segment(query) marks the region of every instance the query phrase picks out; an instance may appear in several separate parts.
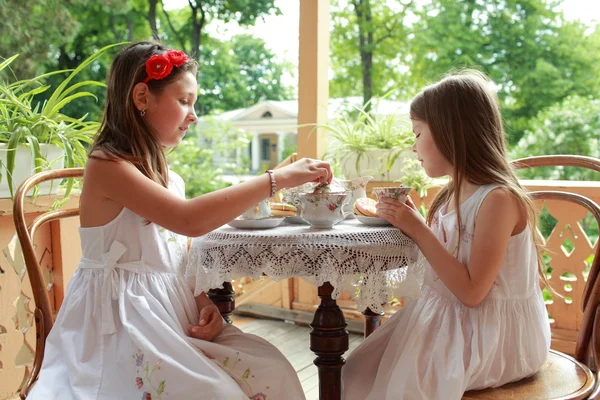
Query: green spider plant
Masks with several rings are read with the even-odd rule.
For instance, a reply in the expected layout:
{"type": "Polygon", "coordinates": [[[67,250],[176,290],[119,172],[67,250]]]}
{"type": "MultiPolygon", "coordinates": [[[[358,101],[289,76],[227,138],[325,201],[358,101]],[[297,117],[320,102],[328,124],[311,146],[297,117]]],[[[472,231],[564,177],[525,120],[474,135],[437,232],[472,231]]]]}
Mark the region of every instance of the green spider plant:
{"type": "MultiPolygon", "coordinates": [[[[47,160],[41,149],[40,144],[54,144],[64,150],[64,168],[70,168],[84,165],[87,158],[87,151],[85,145],[90,144],[99,127],[99,121],[86,121],[87,114],[79,118],[73,118],[61,113],[63,107],[79,98],[91,97],[97,100],[96,95],[82,88],[93,87],[105,87],[105,83],[89,80],[69,85],[74,77],[104,54],[107,50],[122,43],[105,46],[85,60],[75,70],[61,70],[43,74],[31,79],[19,80],[9,84],[0,82],[0,143],[6,143],[6,164],[0,165],[0,181],[6,177],[12,198],[15,190],[12,178],[16,162],[17,146],[25,146],[29,150],[34,161],[34,173],[49,169],[52,162],[57,160],[47,160]],[[54,74],[69,74],[56,88],[49,98],[42,103],[35,102],[35,96],[50,90],[50,85],[43,85],[43,80],[54,74]]],[[[18,53],[0,63],[0,72],[9,66],[18,57],[18,53]]],[[[69,195],[73,185],[73,179],[68,179],[65,196],[69,195]]]]}
{"type": "Polygon", "coordinates": [[[360,174],[365,171],[359,171],[361,160],[366,158],[370,163],[374,150],[383,150],[383,156],[379,157],[378,172],[387,175],[400,155],[405,151],[410,149],[414,140],[410,130],[400,116],[396,114],[382,115],[372,115],[367,111],[370,102],[360,107],[356,107],[346,116],[337,118],[326,124],[309,124],[301,126],[310,126],[314,128],[311,135],[318,127],[328,131],[332,140],[332,147],[322,156],[343,169],[350,160],[354,161],[356,173],[360,174]]]}

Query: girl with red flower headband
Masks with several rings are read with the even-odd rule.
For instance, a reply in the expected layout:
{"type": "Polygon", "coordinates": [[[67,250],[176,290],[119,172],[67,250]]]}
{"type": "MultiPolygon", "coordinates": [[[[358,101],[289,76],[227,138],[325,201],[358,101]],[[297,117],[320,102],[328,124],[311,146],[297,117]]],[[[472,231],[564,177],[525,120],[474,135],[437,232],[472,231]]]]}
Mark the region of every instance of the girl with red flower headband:
{"type": "Polygon", "coordinates": [[[86,166],[80,204],[80,231],[83,254],[79,267],[70,282],[54,326],[47,339],[40,377],[27,399],[93,399],[102,400],[146,398],[175,399],[304,399],[302,388],[293,368],[277,349],[260,337],[243,333],[237,328],[224,322],[217,308],[203,292],[195,297],[184,275],[188,237],[200,236],[227,223],[272,194],[277,189],[297,186],[307,182],[331,182],[333,175],[328,162],[304,159],[236,185],[190,199],[185,199],[183,179],[168,169],[164,150],[179,145],[189,126],[197,120],[194,108],[198,90],[196,78],[197,64],[183,52],[167,49],[155,42],[138,42],[125,47],[113,61],[108,78],[105,113],[86,166]]]}

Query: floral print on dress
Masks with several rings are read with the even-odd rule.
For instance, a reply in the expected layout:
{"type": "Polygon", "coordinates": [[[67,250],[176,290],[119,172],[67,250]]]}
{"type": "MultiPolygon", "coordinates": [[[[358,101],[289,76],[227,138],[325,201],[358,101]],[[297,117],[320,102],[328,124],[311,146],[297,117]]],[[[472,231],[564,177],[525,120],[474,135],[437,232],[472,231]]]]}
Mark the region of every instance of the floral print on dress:
{"type": "Polygon", "coordinates": [[[161,369],[160,366],[162,362],[162,359],[158,359],[151,369],[150,362],[144,359],[144,353],[139,349],[132,357],[135,363],[137,376],[135,378],[135,385],[139,390],[144,389],[142,396],[142,400],[150,400],[154,399],[159,400],[163,400],[162,396],[168,394],[165,390],[166,384],[166,380],[163,380],[157,383],[153,381],[153,376],[155,372],[161,369]]]}
{"type": "MultiPolygon", "coordinates": [[[[236,352],[235,360],[231,360],[230,357],[226,357],[222,363],[214,357],[204,352],[201,353],[214,362],[237,382],[242,390],[246,393],[255,393],[248,396],[249,399],[254,400],[267,400],[267,394],[260,392],[254,392],[248,379],[255,378],[248,366],[242,374],[241,370],[236,370],[237,367],[242,366],[242,361],[239,357],[239,352],[236,352]]],[[[270,389],[267,385],[266,390],[270,389]]]]}
{"type": "Polygon", "coordinates": [[[167,236],[167,241],[168,245],[174,245],[176,252],[177,257],[183,257],[186,252],[186,245],[182,243],[181,236],[170,231],[162,227],[159,227],[159,233],[163,234],[167,236]]]}

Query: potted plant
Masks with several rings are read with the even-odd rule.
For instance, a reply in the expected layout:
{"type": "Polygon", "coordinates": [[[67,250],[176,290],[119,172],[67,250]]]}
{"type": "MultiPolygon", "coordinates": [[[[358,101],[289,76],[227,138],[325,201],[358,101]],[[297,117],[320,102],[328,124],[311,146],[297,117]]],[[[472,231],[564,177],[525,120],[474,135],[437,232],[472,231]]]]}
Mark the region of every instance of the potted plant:
{"type": "MultiPolygon", "coordinates": [[[[83,166],[87,157],[86,145],[90,143],[100,124],[96,121],[86,121],[87,114],[79,118],[72,118],[61,113],[62,107],[79,98],[88,97],[97,98],[91,92],[80,90],[85,87],[106,85],[96,81],[83,81],[69,85],[76,75],[100,57],[109,49],[120,44],[112,44],[101,49],[81,63],[76,69],[50,72],[30,79],[7,83],[0,82],[0,197],[13,197],[15,190],[22,181],[34,173],[49,169],[65,168],[83,166]],[[56,88],[50,97],[42,104],[36,101],[36,96],[49,90],[50,86],[41,82],[49,76],[71,72],[56,88]]],[[[9,66],[18,57],[18,53],[0,64],[0,72],[9,66]]],[[[56,192],[56,185],[46,187],[42,186],[43,193],[56,192]]],[[[67,185],[67,196],[73,183],[70,179],[67,185]]]]}
{"type": "Polygon", "coordinates": [[[356,107],[346,116],[337,118],[326,124],[312,125],[326,130],[330,133],[329,138],[330,146],[324,157],[332,162],[347,179],[354,179],[364,175],[373,175],[375,181],[392,181],[400,179],[402,166],[404,158],[413,158],[410,149],[414,140],[407,121],[405,117],[395,113],[384,115],[375,114],[371,115],[367,110],[367,104],[360,108],[356,107]]]}

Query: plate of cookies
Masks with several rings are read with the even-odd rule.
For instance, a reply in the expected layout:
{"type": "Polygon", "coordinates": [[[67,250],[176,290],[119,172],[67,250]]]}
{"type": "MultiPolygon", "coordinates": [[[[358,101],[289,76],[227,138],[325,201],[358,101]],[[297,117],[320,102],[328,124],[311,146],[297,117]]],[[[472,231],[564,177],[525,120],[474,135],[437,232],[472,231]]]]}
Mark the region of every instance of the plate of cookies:
{"type": "Polygon", "coordinates": [[[294,217],[297,212],[297,208],[293,205],[288,203],[278,202],[269,202],[270,207],[271,211],[271,215],[274,217],[294,217]]]}
{"type": "Polygon", "coordinates": [[[356,200],[353,207],[353,211],[355,216],[358,221],[366,225],[373,226],[384,226],[391,225],[388,221],[384,219],[377,216],[377,211],[376,207],[377,201],[370,198],[364,197],[356,200]]]}

